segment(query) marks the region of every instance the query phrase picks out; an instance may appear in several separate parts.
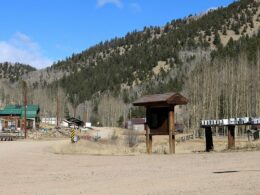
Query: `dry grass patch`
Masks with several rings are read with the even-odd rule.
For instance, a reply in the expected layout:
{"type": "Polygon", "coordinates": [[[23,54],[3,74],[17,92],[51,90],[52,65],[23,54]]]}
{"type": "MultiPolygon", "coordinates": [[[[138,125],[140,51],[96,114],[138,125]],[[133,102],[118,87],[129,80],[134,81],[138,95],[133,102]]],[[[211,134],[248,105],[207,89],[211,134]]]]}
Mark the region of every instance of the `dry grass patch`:
{"type": "Polygon", "coordinates": [[[108,141],[104,141],[96,142],[85,140],[81,140],[77,143],[73,144],[68,141],[65,143],[61,144],[57,144],[52,147],[52,151],[56,154],[79,154],[100,155],[133,155],[140,154],[141,151],[137,150],[137,147],[128,148],[124,143],[123,145],[122,143],[112,144],[108,141]]]}
{"type": "MultiPolygon", "coordinates": [[[[145,136],[131,131],[124,131],[116,129],[110,134],[107,138],[96,141],[91,141],[82,139],[77,143],[72,144],[69,139],[61,143],[58,143],[52,146],[52,152],[56,154],[77,154],[100,155],[139,155],[146,154],[146,149],[145,136]]],[[[236,139],[236,148],[232,150],[227,150],[227,137],[214,137],[214,152],[240,151],[245,151],[260,150],[260,140],[256,141],[248,142],[246,138],[236,139]]],[[[182,142],[176,142],[176,153],[179,154],[205,152],[205,139],[193,139],[182,142]]],[[[168,136],[153,136],[152,154],[169,154],[169,147],[168,136]]]]}

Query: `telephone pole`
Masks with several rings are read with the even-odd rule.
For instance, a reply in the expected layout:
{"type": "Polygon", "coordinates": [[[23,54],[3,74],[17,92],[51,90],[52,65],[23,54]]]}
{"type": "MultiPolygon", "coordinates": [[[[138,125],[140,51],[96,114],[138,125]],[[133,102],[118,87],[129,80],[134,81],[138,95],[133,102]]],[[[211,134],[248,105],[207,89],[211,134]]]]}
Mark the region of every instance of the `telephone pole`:
{"type": "Polygon", "coordinates": [[[56,96],[57,105],[56,110],[57,108],[56,113],[56,126],[59,127],[60,112],[60,103],[59,94],[57,91],[57,98],[56,96]]]}
{"type": "Polygon", "coordinates": [[[27,100],[27,85],[26,81],[22,81],[22,86],[24,98],[24,126],[25,140],[27,138],[27,134],[26,121],[26,114],[27,100]]]}

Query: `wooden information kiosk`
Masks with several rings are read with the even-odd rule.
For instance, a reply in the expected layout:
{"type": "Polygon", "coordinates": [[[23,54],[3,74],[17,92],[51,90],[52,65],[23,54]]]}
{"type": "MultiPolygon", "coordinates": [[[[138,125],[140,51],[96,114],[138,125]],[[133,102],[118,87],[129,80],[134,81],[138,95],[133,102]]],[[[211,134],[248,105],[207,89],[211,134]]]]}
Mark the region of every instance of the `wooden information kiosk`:
{"type": "Polygon", "coordinates": [[[175,153],[175,130],[174,113],[174,109],[176,105],[185,105],[189,102],[185,97],[178,93],[166,93],[164,94],[158,94],[145,96],[139,99],[132,104],[135,106],[142,106],[146,107],[146,123],[145,127],[146,131],[146,142],[147,152],[149,155],[152,151],[152,136],[157,135],[169,135],[169,153],[171,154],[175,153]]]}

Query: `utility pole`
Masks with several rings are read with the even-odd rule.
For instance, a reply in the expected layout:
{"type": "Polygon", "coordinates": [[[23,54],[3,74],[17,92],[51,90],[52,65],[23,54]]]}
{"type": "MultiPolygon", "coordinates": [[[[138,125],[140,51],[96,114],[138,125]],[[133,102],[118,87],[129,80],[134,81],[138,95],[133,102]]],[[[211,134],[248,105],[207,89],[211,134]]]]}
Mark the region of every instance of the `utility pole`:
{"type": "Polygon", "coordinates": [[[88,110],[88,105],[85,101],[84,104],[84,113],[85,117],[84,115],[84,121],[85,123],[89,121],[89,120],[88,117],[89,119],[88,113],[89,115],[88,110]]]}
{"type": "Polygon", "coordinates": [[[87,115],[86,111],[87,113],[86,108],[86,104],[84,101],[83,107],[84,105],[83,110],[83,120],[85,124],[87,121],[87,115]]]}
{"type": "Polygon", "coordinates": [[[59,114],[60,110],[60,103],[59,94],[57,91],[57,95],[56,99],[57,103],[57,107],[56,110],[57,108],[56,113],[56,126],[59,127],[59,123],[60,113],[59,114]]]}
{"type": "Polygon", "coordinates": [[[27,100],[27,85],[26,81],[22,81],[22,86],[24,98],[24,126],[25,140],[27,138],[27,134],[26,121],[26,114],[27,100]]]}
{"type": "Polygon", "coordinates": [[[129,112],[130,112],[130,116],[129,117],[131,121],[132,119],[132,113],[131,106],[129,112]]]}

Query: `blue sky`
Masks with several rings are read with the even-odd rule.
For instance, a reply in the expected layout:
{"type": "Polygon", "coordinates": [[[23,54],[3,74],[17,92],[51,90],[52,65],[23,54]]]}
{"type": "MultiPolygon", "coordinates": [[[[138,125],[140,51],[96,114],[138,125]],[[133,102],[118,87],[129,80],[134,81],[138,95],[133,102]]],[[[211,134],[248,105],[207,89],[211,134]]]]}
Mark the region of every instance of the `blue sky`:
{"type": "Polygon", "coordinates": [[[215,8],[221,6],[226,6],[234,1],[232,0],[0,0],[0,62],[4,61],[28,63],[38,68],[42,68],[50,65],[55,61],[65,58],[73,53],[77,53],[102,41],[117,37],[124,36],[127,32],[135,30],[142,30],[144,26],[161,26],[173,19],[182,18],[191,14],[198,14],[206,11],[211,8],[215,8]]]}

